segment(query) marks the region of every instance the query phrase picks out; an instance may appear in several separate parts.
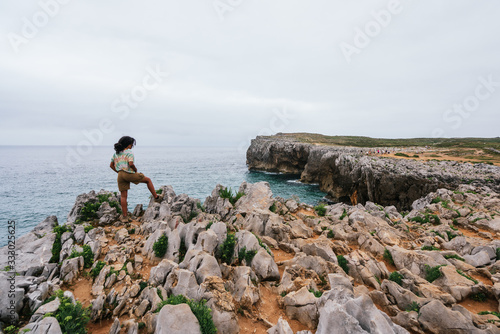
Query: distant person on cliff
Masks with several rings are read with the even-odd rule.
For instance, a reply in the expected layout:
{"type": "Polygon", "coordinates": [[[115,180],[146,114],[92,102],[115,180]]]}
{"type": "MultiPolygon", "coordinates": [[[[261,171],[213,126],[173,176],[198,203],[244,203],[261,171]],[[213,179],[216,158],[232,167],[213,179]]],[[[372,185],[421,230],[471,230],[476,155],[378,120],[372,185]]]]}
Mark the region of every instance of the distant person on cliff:
{"type": "Polygon", "coordinates": [[[161,197],[156,192],[151,179],[147,177],[142,173],[138,173],[135,165],[134,164],[134,155],[131,149],[136,143],[134,138],[127,136],[123,136],[114,146],[115,153],[111,159],[110,168],[118,174],[117,181],[121,197],[122,214],[120,217],[120,221],[124,223],[129,222],[129,219],[127,205],[127,197],[131,182],[135,184],[146,183],[148,188],[156,202],[161,202],[161,197]]]}

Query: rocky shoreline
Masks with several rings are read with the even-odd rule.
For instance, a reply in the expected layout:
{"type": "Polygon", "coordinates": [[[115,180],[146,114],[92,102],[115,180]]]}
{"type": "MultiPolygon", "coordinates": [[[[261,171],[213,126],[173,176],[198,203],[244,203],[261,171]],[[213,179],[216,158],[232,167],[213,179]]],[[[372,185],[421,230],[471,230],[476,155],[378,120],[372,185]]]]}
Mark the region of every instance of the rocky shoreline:
{"type": "Polygon", "coordinates": [[[314,207],[273,196],[268,183],[243,184],[237,194],[230,194],[219,184],[203,204],[185,194],[177,195],[171,186],[162,186],[163,202],[152,201],[147,208],[135,207],[133,221],[123,225],[118,219],[116,194],[102,190],[79,195],[64,225],[59,225],[55,216],[49,217],[27,234],[17,240],[17,264],[13,296],[8,295],[12,270],[6,268],[8,248],[0,249],[0,278],[0,317],[2,332],[14,333],[12,325],[20,326],[20,332],[43,333],[129,333],[317,333],[500,333],[500,240],[500,195],[491,188],[460,184],[455,190],[440,189],[414,201],[410,213],[402,213],[393,206],[381,206],[372,202],[352,206],[341,203],[314,207]],[[15,321],[11,321],[10,305],[14,305],[15,321]]]}
{"type": "Polygon", "coordinates": [[[368,155],[369,148],[317,145],[296,141],[293,136],[278,135],[269,137],[260,136],[253,140],[247,152],[247,164],[250,170],[298,174],[302,182],[319,184],[321,190],[327,193],[327,197],[335,202],[341,202],[349,204],[365,203],[369,201],[387,206],[394,205],[400,210],[409,210],[414,201],[440,188],[455,189],[461,184],[466,183],[476,186],[487,186],[500,193],[500,167],[482,163],[478,164],[462,163],[451,161],[420,161],[408,159],[397,159],[368,155]]]}

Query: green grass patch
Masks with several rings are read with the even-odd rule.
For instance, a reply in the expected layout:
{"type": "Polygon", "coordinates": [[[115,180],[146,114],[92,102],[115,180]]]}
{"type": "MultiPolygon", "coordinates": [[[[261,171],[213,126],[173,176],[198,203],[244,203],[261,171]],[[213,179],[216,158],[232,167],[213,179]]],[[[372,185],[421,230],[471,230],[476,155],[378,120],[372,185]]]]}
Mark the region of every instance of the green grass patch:
{"type": "Polygon", "coordinates": [[[230,202],[233,206],[242,196],[246,195],[242,192],[238,192],[233,194],[233,192],[231,188],[226,188],[228,187],[221,189],[219,193],[220,197],[225,199],[229,199],[230,202]]]}
{"type": "Polygon", "coordinates": [[[206,305],[206,300],[197,301],[191,300],[181,295],[177,295],[175,296],[171,296],[160,304],[157,309],[155,313],[160,312],[161,308],[166,305],[177,305],[185,303],[191,308],[191,310],[199,322],[200,328],[202,334],[213,334],[217,333],[217,329],[214,324],[211,312],[213,311],[206,305]]]}
{"type": "Polygon", "coordinates": [[[155,254],[156,257],[162,258],[165,254],[167,250],[168,246],[168,238],[164,233],[153,245],[153,250],[155,254]]]}
{"type": "Polygon", "coordinates": [[[384,251],[383,257],[389,264],[394,265],[395,265],[394,262],[392,255],[389,251],[390,250],[386,249],[384,251]]]}
{"type": "Polygon", "coordinates": [[[103,269],[106,264],[106,263],[102,261],[98,261],[94,268],[90,271],[90,275],[95,279],[100,273],[102,269],[103,269]]]}
{"type": "Polygon", "coordinates": [[[234,254],[235,246],[236,242],[235,235],[234,233],[229,233],[226,238],[222,245],[220,247],[218,253],[217,251],[217,256],[221,261],[222,262],[227,264],[231,264],[234,254]]]}
{"type": "Polygon", "coordinates": [[[179,263],[183,261],[187,252],[187,248],[185,244],[184,239],[181,238],[181,240],[179,250],[179,263]]]}
{"type": "Polygon", "coordinates": [[[479,292],[477,293],[472,295],[471,298],[473,300],[480,302],[485,302],[487,300],[487,296],[483,292],[479,292]]]}
{"type": "Polygon", "coordinates": [[[323,203],[321,203],[314,207],[315,212],[320,216],[322,217],[326,215],[326,213],[327,209],[325,204],[323,203]]]}
{"type": "Polygon", "coordinates": [[[343,255],[337,255],[337,258],[339,266],[343,269],[346,274],[350,273],[349,272],[348,262],[343,255]]]}
{"type": "Polygon", "coordinates": [[[270,211],[274,213],[276,213],[277,209],[276,202],[273,202],[273,203],[269,208],[270,211]]]}
{"type": "Polygon", "coordinates": [[[433,267],[428,266],[430,265],[425,265],[426,277],[425,277],[427,281],[431,283],[442,276],[442,273],[440,269],[442,267],[447,265],[440,265],[433,267]]]}
{"type": "Polygon", "coordinates": [[[444,255],[444,258],[447,259],[455,259],[465,262],[465,259],[461,257],[456,254],[447,254],[449,255],[444,255]]]}
{"type": "Polygon", "coordinates": [[[421,307],[418,303],[414,301],[414,302],[411,303],[406,309],[407,313],[408,312],[414,311],[418,313],[419,312],[421,307]]]}
{"type": "Polygon", "coordinates": [[[409,220],[409,221],[416,222],[421,224],[430,223],[434,225],[438,225],[441,224],[440,218],[437,215],[433,214],[426,213],[423,217],[421,216],[417,216],[410,219],[409,220]]]}
{"type": "Polygon", "coordinates": [[[53,244],[51,252],[52,252],[52,256],[50,260],[49,259],[49,263],[58,263],[60,258],[60,253],[62,249],[62,245],[61,240],[62,234],[68,231],[68,228],[64,225],[58,225],[53,228],[53,231],[56,235],[56,237],[53,244]]]}
{"type": "Polygon", "coordinates": [[[478,284],[479,282],[477,280],[466,274],[462,271],[462,270],[458,269],[456,270],[458,274],[464,277],[473,282],[475,283],[473,284],[478,284]]]}
{"type": "Polygon", "coordinates": [[[62,290],[57,290],[56,295],[60,300],[60,305],[58,310],[54,314],[50,313],[45,314],[44,317],[54,316],[58,320],[61,330],[63,334],[87,334],[86,326],[90,320],[90,308],[85,308],[78,300],[75,305],[74,305],[68,297],[64,297],[62,290]]]}
{"type": "Polygon", "coordinates": [[[309,289],[309,292],[313,294],[315,294],[313,295],[317,298],[320,298],[322,296],[323,292],[321,291],[316,291],[312,289],[309,289]]]}
{"type": "Polygon", "coordinates": [[[424,246],[420,249],[426,251],[440,251],[440,249],[436,247],[432,246],[424,246]]]}
{"type": "Polygon", "coordinates": [[[396,282],[398,285],[402,286],[402,281],[404,278],[404,276],[398,272],[394,271],[396,272],[392,272],[389,277],[389,280],[392,281],[396,282]]]}
{"type": "Polygon", "coordinates": [[[342,215],[338,218],[341,220],[343,220],[347,215],[347,211],[344,207],[342,215]]]}
{"type": "Polygon", "coordinates": [[[333,239],[335,236],[334,232],[332,232],[334,231],[330,229],[327,234],[327,238],[333,239]]]}
{"type": "Polygon", "coordinates": [[[241,262],[242,264],[244,259],[245,261],[247,266],[249,266],[254,257],[257,253],[257,251],[255,250],[249,250],[247,251],[246,247],[244,247],[238,251],[238,259],[241,265],[241,262]]]}
{"type": "Polygon", "coordinates": [[[398,152],[398,153],[393,154],[396,156],[405,157],[411,157],[407,154],[398,152]]]}
{"type": "Polygon", "coordinates": [[[86,268],[90,268],[93,264],[94,255],[89,245],[84,245],[83,247],[83,251],[81,252],[77,252],[74,248],[68,258],[68,259],[75,258],[81,256],[83,256],[84,262],[84,267],[86,268]]]}

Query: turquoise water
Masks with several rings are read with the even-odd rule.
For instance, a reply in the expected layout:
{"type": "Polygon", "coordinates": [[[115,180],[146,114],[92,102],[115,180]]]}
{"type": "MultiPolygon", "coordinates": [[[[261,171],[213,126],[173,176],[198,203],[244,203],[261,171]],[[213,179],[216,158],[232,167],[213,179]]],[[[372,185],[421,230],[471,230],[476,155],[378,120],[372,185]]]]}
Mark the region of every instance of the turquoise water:
{"type": "MultiPolygon", "coordinates": [[[[69,148],[56,146],[26,147],[0,146],[0,172],[3,177],[0,189],[0,220],[3,226],[0,230],[0,245],[6,245],[7,220],[15,220],[17,228],[16,232],[17,236],[25,234],[49,215],[56,215],[60,223],[64,222],[78,194],[102,189],[117,191],[116,174],[108,167],[113,151],[111,147],[95,147],[80,161],[67,161],[69,148]]],[[[133,149],[138,170],[152,179],[156,188],[162,185],[172,185],[177,194],[185,193],[194,198],[198,198],[203,202],[218,183],[236,190],[243,181],[252,182],[266,181],[270,183],[274,195],[286,198],[297,195],[303,203],[315,204],[326,195],[319,191],[318,185],[307,185],[297,182],[299,176],[256,172],[249,172],[246,166],[245,152],[241,152],[234,148],[178,147],[144,147],[138,146],[133,149]]],[[[129,193],[129,209],[140,203],[148,204],[149,194],[145,184],[133,185],[129,193]]]]}

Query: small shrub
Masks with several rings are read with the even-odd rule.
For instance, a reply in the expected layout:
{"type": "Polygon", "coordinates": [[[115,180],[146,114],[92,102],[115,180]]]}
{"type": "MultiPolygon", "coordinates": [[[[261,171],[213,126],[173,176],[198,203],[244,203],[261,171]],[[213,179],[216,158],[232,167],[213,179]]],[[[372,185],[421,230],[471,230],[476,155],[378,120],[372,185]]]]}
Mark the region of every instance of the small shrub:
{"type": "Polygon", "coordinates": [[[179,250],[179,263],[183,261],[187,252],[187,248],[185,244],[184,239],[181,238],[181,240],[179,250]]]}
{"type": "Polygon", "coordinates": [[[500,260],[500,248],[496,248],[496,259],[497,261],[500,260]]]}
{"type": "Polygon", "coordinates": [[[13,325],[11,325],[9,326],[4,329],[4,333],[7,334],[17,334],[19,330],[19,328],[13,325]]]}
{"type": "Polygon", "coordinates": [[[431,283],[442,276],[442,272],[440,270],[441,267],[446,265],[440,265],[433,267],[428,266],[430,265],[425,265],[426,275],[426,280],[431,283]]]}
{"type": "Polygon", "coordinates": [[[246,250],[246,247],[243,247],[238,253],[238,258],[240,263],[243,263],[243,260],[245,260],[247,266],[249,266],[254,257],[257,253],[257,251],[255,250],[246,250]]]}
{"type": "Polygon", "coordinates": [[[426,251],[440,251],[440,249],[436,247],[432,246],[424,246],[420,249],[426,251]]]}
{"type": "Polygon", "coordinates": [[[168,246],[168,238],[167,236],[163,234],[154,244],[153,246],[153,250],[155,254],[156,257],[160,257],[160,258],[164,256],[167,250],[168,246]]]}
{"type": "Polygon", "coordinates": [[[398,285],[402,286],[402,281],[404,278],[404,276],[398,272],[394,271],[396,272],[392,272],[389,277],[389,280],[396,282],[398,285]]]}
{"type": "Polygon", "coordinates": [[[130,228],[132,229],[128,230],[128,232],[130,235],[135,234],[135,228],[130,228]]]}
{"type": "Polygon", "coordinates": [[[411,157],[407,154],[398,152],[398,153],[393,154],[396,156],[405,157],[411,157]]]}
{"type": "Polygon", "coordinates": [[[206,211],[204,206],[199,202],[197,202],[197,208],[203,212],[204,212],[206,211]]]}
{"type": "Polygon", "coordinates": [[[141,330],[145,328],[146,328],[146,324],[143,322],[139,322],[138,325],[138,329],[141,330]]]}
{"type": "Polygon", "coordinates": [[[273,202],[273,203],[269,208],[270,211],[274,213],[276,213],[277,209],[276,202],[273,202]]]}
{"type": "Polygon", "coordinates": [[[223,263],[230,264],[232,261],[234,254],[234,250],[236,242],[234,233],[228,233],[227,237],[221,246],[219,252],[219,257],[223,263]]]}
{"type": "Polygon", "coordinates": [[[162,189],[157,189],[156,192],[156,194],[161,195],[163,191],[162,189]]]}
{"type": "Polygon", "coordinates": [[[350,273],[349,272],[348,263],[344,256],[342,255],[338,255],[337,258],[339,266],[343,269],[346,274],[350,273]]]}
{"type": "Polygon", "coordinates": [[[87,233],[91,230],[95,228],[94,227],[90,225],[89,226],[85,226],[84,228],[84,232],[87,233]]]}
{"type": "Polygon", "coordinates": [[[79,301],[74,305],[69,298],[63,296],[63,292],[59,290],[55,293],[61,302],[58,310],[53,316],[58,320],[61,330],[63,334],[87,334],[86,326],[90,320],[90,309],[83,307],[79,301]]]}
{"type": "Polygon", "coordinates": [[[90,271],[91,276],[94,278],[95,278],[99,275],[101,271],[104,267],[106,264],[106,263],[102,261],[98,261],[94,268],[90,271]]]}
{"type": "Polygon", "coordinates": [[[281,292],[280,296],[281,294],[281,297],[285,297],[287,295],[286,291],[282,291],[284,292],[281,292]]]}
{"type": "Polygon", "coordinates": [[[477,280],[466,274],[462,271],[459,269],[456,270],[458,274],[472,281],[473,282],[475,283],[473,284],[478,284],[479,282],[477,280]]]}
{"type": "Polygon", "coordinates": [[[142,292],[148,285],[148,283],[144,281],[141,281],[139,284],[140,288],[140,292],[142,292]]]}
{"type": "Polygon", "coordinates": [[[449,231],[445,231],[448,237],[449,242],[450,241],[454,238],[458,236],[449,231]]]}
{"type": "Polygon", "coordinates": [[[406,311],[409,312],[414,311],[418,313],[420,311],[420,307],[421,307],[418,303],[414,301],[415,302],[413,302],[407,307],[406,311]]]}
{"type": "Polygon", "coordinates": [[[217,333],[217,328],[215,327],[211,313],[211,309],[206,306],[206,300],[196,301],[188,299],[180,294],[176,296],[170,296],[167,300],[162,302],[157,308],[156,312],[159,312],[163,306],[168,305],[177,305],[185,303],[191,308],[191,310],[196,317],[199,323],[201,332],[203,334],[213,334],[217,333]]]}
{"type": "Polygon", "coordinates": [[[447,254],[449,255],[444,255],[444,258],[447,259],[455,259],[465,262],[465,259],[461,257],[456,254],[447,254]]]}
{"type": "Polygon", "coordinates": [[[231,188],[226,188],[228,187],[225,188],[220,190],[219,194],[221,198],[228,199],[232,205],[236,205],[235,204],[242,196],[244,196],[244,193],[240,192],[238,192],[233,195],[233,192],[231,188]]]}
{"type": "Polygon", "coordinates": [[[343,220],[347,215],[347,211],[344,207],[342,215],[338,218],[341,220],[343,220]]]}
{"type": "Polygon", "coordinates": [[[211,221],[207,224],[206,229],[207,230],[209,230],[211,226],[212,226],[214,222],[212,221],[211,221]]]}
{"type": "Polygon", "coordinates": [[[327,234],[327,238],[333,239],[335,236],[334,232],[332,232],[334,231],[330,229],[327,234]]]}
{"type": "Polygon", "coordinates": [[[487,300],[487,296],[483,293],[481,292],[479,292],[471,296],[471,300],[472,299],[479,302],[485,302],[487,300]]]}
{"type": "Polygon", "coordinates": [[[314,209],[318,215],[318,216],[322,216],[322,217],[326,215],[326,210],[327,212],[326,205],[323,203],[321,203],[314,207],[314,209]]]}
{"type": "Polygon", "coordinates": [[[383,257],[389,264],[394,265],[394,261],[392,257],[392,255],[387,248],[386,250],[385,248],[384,252],[383,257]]]}
{"type": "Polygon", "coordinates": [[[62,247],[61,238],[63,233],[68,231],[66,225],[60,225],[54,227],[53,231],[56,235],[52,248],[52,256],[50,260],[49,259],[49,263],[58,263],[60,258],[60,253],[62,249],[62,247]]]}
{"type": "Polygon", "coordinates": [[[316,291],[312,289],[309,289],[309,293],[310,291],[316,298],[320,298],[322,296],[323,292],[321,291],[316,291]]]}
{"type": "Polygon", "coordinates": [[[439,197],[434,198],[431,202],[432,204],[439,203],[443,200],[439,197]]]}

